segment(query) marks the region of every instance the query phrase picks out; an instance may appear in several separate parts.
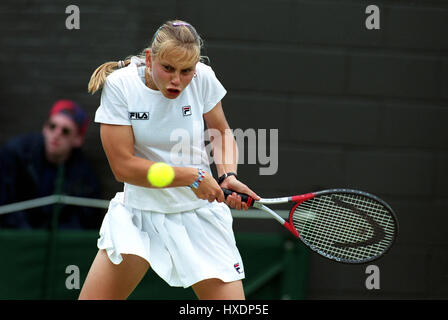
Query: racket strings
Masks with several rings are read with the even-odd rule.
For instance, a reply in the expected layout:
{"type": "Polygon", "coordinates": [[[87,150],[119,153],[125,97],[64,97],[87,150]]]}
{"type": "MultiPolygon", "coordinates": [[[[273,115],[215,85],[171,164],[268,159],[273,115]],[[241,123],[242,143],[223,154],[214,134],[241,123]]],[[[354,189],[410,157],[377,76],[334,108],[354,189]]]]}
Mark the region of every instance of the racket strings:
{"type": "MultiPolygon", "coordinates": [[[[341,222],[338,222],[339,228],[334,226],[334,232],[329,236],[332,236],[333,246],[339,245],[337,249],[342,252],[341,247],[343,247],[344,242],[347,243],[355,244],[359,243],[363,241],[363,239],[368,239],[375,235],[373,229],[367,225],[365,220],[359,220],[359,217],[355,217],[355,219],[351,221],[349,219],[349,226],[346,231],[346,233],[342,232],[340,225],[341,222]],[[355,224],[358,224],[358,226],[354,227],[355,224]],[[363,232],[359,232],[360,229],[363,232]]],[[[346,210],[342,210],[345,214],[340,216],[347,218],[347,213],[351,213],[346,210]]],[[[352,251],[356,251],[358,252],[361,250],[354,250],[352,247],[352,251]]],[[[368,253],[372,255],[372,252],[368,253]]],[[[347,223],[347,221],[344,222],[347,223]]]]}
{"type": "MultiPolygon", "coordinates": [[[[328,253],[336,256],[340,256],[339,254],[343,253],[343,249],[339,247],[335,247],[336,240],[342,242],[346,241],[350,242],[350,241],[354,242],[359,241],[359,236],[358,238],[348,237],[346,236],[342,238],[340,236],[342,230],[333,224],[330,229],[315,228],[313,229],[302,231],[302,235],[306,234],[306,237],[310,243],[310,244],[322,249],[328,253]],[[325,239],[322,238],[322,233],[325,233],[325,239]],[[332,252],[328,250],[329,248],[333,249],[332,252]],[[341,241],[342,239],[345,241],[341,241]],[[331,240],[331,242],[328,241],[331,240]]],[[[351,251],[357,251],[352,248],[351,251]]],[[[365,225],[364,228],[368,228],[365,225]]]]}
{"type": "Polygon", "coordinates": [[[360,261],[379,255],[386,250],[395,237],[395,225],[394,220],[387,209],[380,203],[372,199],[357,194],[338,194],[336,195],[321,195],[305,202],[298,206],[293,214],[293,223],[304,241],[325,255],[345,260],[360,261]],[[378,224],[384,232],[383,239],[376,239],[375,229],[365,216],[366,214],[378,224]],[[336,201],[343,201],[344,206],[338,205],[336,201]]]}
{"type": "MultiPolygon", "coordinates": [[[[333,214],[328,216],[333,219],[332,220],[335,229],[341,229],[336,231],[346,230],[347,232],[342,234],[338,232],[337,235],[338,237],[342,236],[346,236],[347,242],[355,240],[361,240],[360,236],[354,237],[357,234],[352,231],[359,230],[361,226],[366,228],[365,231],[371,231],[371,235],[363,235],[368,237],[373,235],[373,229],[370,225],[366,219],[359,215],[354,214],[354,212],[349,209],[342,207],[338,207],[338,210],[343,214],[337,215],[333,214]],[[342,220],[343,224],[340,224],[342,220]]],[[[372,207],[367,207],[364,202],[356,201],[352,202],[352,204],[359,209],[361,209],[364,211],[369,210],[371,214],[376,212],[380,214],[376,216],[378,222],[383,225],[387,223],[391,218],[388,214],[385,215],[382,207],[374,202],[372,207]]],[[[332,203],[328,203],[328,201],[319,201],[320,206],[317,207],[319,211],[322,211],[330,205],[335,205],[332,203]]],[[[390,233],[390,229],[385,231],[390,233]]],[[[335,212],[330,211],[331,214],[335,212]]]]}
{"type": "MultiPolygon", "coordinates": [[[[333,245],[334,247],[336,242],[340,244],[346,242],[351,243],[355,243],[363,240],[362,234],[366,238],[370,237],[374,235],[373,229],[368,226],[363,220],[359,220],[359,217],[353,216],[355,219],[351,221],[349,220],[350,224],[346,231],[346,233],[342,232],[341,227],[341,223],[345,223],[343,222],[337,222],[339,227],[334,226],[333,224],[332,228],[334,228],[334,232],[330,232],[329,239],[333,240],[333,245]],[[360,229],[365,231],[358,233],[355,232],[360,229]],[[358,224],[358,227],[354,228],[354,224],[358,224]],[[359,235],[354,237],[353,235],[359,235]],[[356,231],[355,229],[358,228],[356,231]]],[[[348,216],[350,212],[346,210],[341,210],[345,214],[341,215],[346,221],[348,216]]],[[[343,251],[338,246],[339,251],[343,251]]],[[[361,250],[353,250],[352,247],[352,251],[359,251],[361,250]]],[[[332,245],[331,242],[328,244],[332,245]]]]}

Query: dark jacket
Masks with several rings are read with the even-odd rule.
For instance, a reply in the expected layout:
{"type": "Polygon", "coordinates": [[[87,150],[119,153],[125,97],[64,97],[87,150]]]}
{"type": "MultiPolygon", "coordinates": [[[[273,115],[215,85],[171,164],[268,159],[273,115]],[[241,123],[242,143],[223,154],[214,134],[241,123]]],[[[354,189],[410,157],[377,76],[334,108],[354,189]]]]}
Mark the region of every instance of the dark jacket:
{"type": "MultiPolygon", "coordinates": [[[[62,165],[55,165],[46,161],[43,134],[28,134],[19,137],[13,138],[0,148],[0,205],[1,205],[48,196],[56,193],[79,197],[100,198],[100,186],[97,178],[80,149],[74,149],[70,158],[62,165]]],[[[54,209],[53,204],[41,207],[0,215],[0,228],[39,229],[51,227],[52,214],[54,209]]],[[[70,205],[63,205],[59,215],[59,229],[87,229],[98,228],[104,215],[104,210],[70,205]]]]}

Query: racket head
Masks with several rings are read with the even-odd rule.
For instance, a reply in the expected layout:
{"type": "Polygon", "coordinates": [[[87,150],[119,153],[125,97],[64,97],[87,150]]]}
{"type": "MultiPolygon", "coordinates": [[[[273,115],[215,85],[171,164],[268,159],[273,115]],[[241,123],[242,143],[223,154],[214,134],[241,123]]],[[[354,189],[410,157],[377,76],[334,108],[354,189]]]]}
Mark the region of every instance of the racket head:
{"type": "Polygon", "coordinates": [[[395,241],[398,234],[398,220],[393,210],[386,202],[374,195],[361,191],[349,189],[332,189],[312,193],[315,197],[296,203],[289,213],[289,223],[298,231],[301,241],[312,250],[328,259],[343,263],[354,264],[368,263],[378,259],[390,250],[395,241]]]}

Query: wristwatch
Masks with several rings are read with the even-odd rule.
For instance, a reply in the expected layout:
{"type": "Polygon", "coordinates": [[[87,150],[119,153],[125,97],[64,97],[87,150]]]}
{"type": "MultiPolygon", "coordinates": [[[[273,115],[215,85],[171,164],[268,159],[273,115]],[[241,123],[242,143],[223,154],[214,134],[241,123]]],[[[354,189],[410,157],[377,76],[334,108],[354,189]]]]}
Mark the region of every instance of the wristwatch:
{"type": "Polygon", "coordinates": [[[219,185],[228,177],[234,175],[232,176],[238,177],[236,173],[232,172],[227,172],[229,173],[224,173],[223,175],[219,177],[217,181],[219,185]]]}

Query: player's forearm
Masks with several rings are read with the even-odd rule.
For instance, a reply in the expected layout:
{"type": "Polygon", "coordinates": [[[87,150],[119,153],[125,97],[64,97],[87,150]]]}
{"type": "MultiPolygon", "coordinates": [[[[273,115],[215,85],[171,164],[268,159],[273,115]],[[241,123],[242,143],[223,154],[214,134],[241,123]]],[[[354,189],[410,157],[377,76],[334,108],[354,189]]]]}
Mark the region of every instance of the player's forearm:
{"type": "MultiPolygon", "coordinates": [[[[147,179],[147,173],[150,166],[156,162],[133,156],[125,160],[120,161],[120,164],[115,166],[111,164],[112,170],[116,179],[121,182],[125,182],[134,185],[151,188],[154,188],[147,179]]],[[[188,186],[194,182],[198,175],[197,169],[192,167],[173,167],[175,175],[173,182],[166,187],[173,187],[188,186]]]]}
{"type": "Polygon", "coordinates": [[[219,176],[225,173],[232,172],[237,172],[238,156],[238,147],[232,132],[230,129],[227,129],[223,132],[220,131],[220,134],[217,134],[212,141],[212,145],[214,160],[217,170],[219,176]]]}

